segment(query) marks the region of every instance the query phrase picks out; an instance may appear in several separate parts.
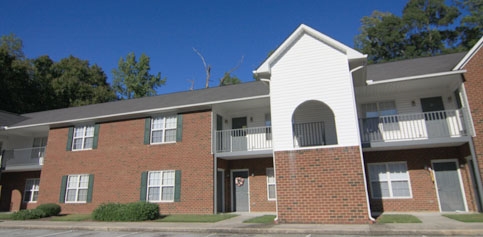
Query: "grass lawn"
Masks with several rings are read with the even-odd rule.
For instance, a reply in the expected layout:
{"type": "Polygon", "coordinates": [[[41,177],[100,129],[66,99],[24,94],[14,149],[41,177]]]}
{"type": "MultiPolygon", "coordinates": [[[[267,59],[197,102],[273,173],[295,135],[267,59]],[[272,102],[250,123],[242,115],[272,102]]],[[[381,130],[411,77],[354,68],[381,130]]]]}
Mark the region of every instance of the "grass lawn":
{"type": "Polygon", "coordinates": [[[11,213],[0,213],[0,220],[6,220],[10,219],[11,215],[11,213]]]}
{"type": "Polygon", "coordinates": [[[483,214],[444,214],[445,217],[456,220],[462,222],[483,222],[483,214]]]}
{"type": "Polygon", "coordinates": [[[273,224],[276,217],[275,215],[265,215],[261,216],[249,219],[244,221],[244,223],[258,223],[269,224],[273,224]]]}
{"type": "Polygon", "coordinates": [[[92,220],[91,218],[91,214],[68,214],[70,215],[52,216],[50,219],[50,220],[55,221],[81,221],[92,220]]]}
{"type": "Polygon", "coordinates": [[[180,214],[181,215],[169,215],[161,218],[155,221],[164,222],[191,222],[208,223],[212,223],[216,222],[235,217],[238,215],[231,214],[227,214],[207,215],[187,215],[189,214],[184,215],[180,214]]]}
{"type": "Polygon", "coordinates": [[[411,215],[405,214],[384,214],[377,219],[377,223],[423,223],[416,217],[411,215]]]}

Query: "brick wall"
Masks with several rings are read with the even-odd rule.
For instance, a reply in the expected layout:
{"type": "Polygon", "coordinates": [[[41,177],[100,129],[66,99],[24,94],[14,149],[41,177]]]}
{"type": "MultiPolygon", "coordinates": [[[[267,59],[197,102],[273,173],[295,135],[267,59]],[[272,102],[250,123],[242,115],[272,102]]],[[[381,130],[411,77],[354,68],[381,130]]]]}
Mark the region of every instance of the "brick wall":
{"type": "Polygon", "coordinates": [[[267,197],[267,185],[266,168],[273,168],[273,158],[251,158],[253,159],[227,160],[218,159],[218,168],[221,168],[225,170],[225,206],[225,210],[231,210],[231,201],[232,185],[230,181],[230,177],[227,177],[226,175],[229,174],[231,169],[248,169],[249,173],[249,177],[250,203],[250,212],[276,212],[276,201],[269,201],[267,197]]]}
{"type": "Polygon", "coordinates": [[[468,71],[464,75],[466,80],[464,84],[468,99],[471,111],[471,115],[475,126],[476,135],[473,139],[480,172],[482,181],[483,181],[483,92],[483,49],[481,48],[471,59],[464,68],[468,71]]]}
{"type": "Polygon", "coordinates": [[[276,175],[277,181],[278,213],[279,221],[283,223],[309,223],[332,224],[362,224],[369,223],[366,194],[359,147],[342,147],[338,148],[332,148],[275,152],[276,175]]]}
{"type": "Polygon", "coordinates": [[[213,157],[211,153],[211,112],[197,112],[183,115],[183,141],[171,144],[143,145],[145,119],[137,119],[104,123],[100,124],[98,148],[93,150],[81,151],[66,151],[68,128],[50,129],[45,161],[41,177],[39,199],[39,203],[59,202],[61,179],[62,175],[77,174],[94,174],[94,180],[92,202],[84,204],[61,204],[63,213],[89,213],[101,203],[112,202],[118,202],[122,203],[140,201],[141,172],[155,170],[181,170],[181,202],[159,203],[161,214],[180,213],[193,213],[206,214],[213,213],[213,157]]]}
{"type": "Polygon", "coordinates": [[[407,212],[412,211],[430,211],[439,212],[439,207],[435,184],[431,177],[431,172],[424,167],[431,167],[431,160],[448,159],[457,159],[459,164],[463,166],[460,170],[469,211],[475,211],[475,201],[474,190],[472,185],[469,167],[464,158],[467,152],[467,145],[460,147],[450,147],[404,150],[384,151],[364,152],[364,160],[366,164],[366,176],[370,175],[367,169],[367,163],[389,162],[406,161],[407,165],[412,193],[412,198],[390,199],[373,199],[369,194],[370,200],[371,210],[376,212],[389,211],[407,212]]]}
{"type": "Polygon", "coordinates": [[[1,174],[1,184],[2,186],[0,200],[0,211],[18,211],[19,209],[34,208],[37,206],[37,203],[25,203],[22,201],[26,182],[26,179],[40,178],[40,171],[32,171],[28,172],[9,172],[1,174]],[[20,195],[20,199],[17,198],[14,200],[11,199],[13,191],[20,195]]]}

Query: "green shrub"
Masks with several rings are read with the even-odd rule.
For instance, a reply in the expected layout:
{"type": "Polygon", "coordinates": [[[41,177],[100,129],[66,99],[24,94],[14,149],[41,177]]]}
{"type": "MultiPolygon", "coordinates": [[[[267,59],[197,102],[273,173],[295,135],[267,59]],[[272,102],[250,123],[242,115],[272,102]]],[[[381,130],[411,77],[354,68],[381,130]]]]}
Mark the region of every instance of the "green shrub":
{"type": "Polygon", "coordinates": [[[41,218],[46,217],[46,216],[45,212],[39,209],[32,209],[28,210],[21,210],[12,214],[10,219],[17,220],[38,219],[41,218]]]}
{"type": "Polygon", "coordinates": [[[137,202],[133,203],[129,203],[125,204],[113,203],[102,204],[96,208],[92,214],[92,219],[99,221],[138,221],[151,220],[155,219],[159,217],[159,207],[157,204],[145,202],[137,202]]]}
{"type": "Polygon", "coordinates": [[[61,212],[61,208],[58,204],[52,203],[46,203],[48,204],[43,204],[39,205],[36,209],[37,209],[41,210],[45,212],[46,216],[57,216],[61,212]]]}

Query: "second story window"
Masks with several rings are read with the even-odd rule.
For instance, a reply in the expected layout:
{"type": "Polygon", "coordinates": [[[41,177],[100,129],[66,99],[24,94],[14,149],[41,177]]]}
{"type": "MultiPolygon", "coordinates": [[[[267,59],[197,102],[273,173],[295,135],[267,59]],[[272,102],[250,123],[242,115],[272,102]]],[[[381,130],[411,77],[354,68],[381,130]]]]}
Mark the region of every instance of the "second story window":
{"type": "Polygon", "coordinates": [[[163,143],[176,142],[177,122],[177,116],[173,115],[175,116],[166,116],[156,117],[152,118],[151,131],[151,143],[154,144],[159,143],[163,143]]]}
{"type": "Polygon", "coordinates": [[[381,116],[396,115],[397,113],[396,106],[394,101],[385,101],[383,102],[379,102],[363,104],[361,105],[363,116],[366,118],[376,118],[381,116]]]}
{"type": "Polygon", "coordinates": [[[82,150],[91,149],[93,148],[94,136],[94,126],[82,126],[78,127],[75,127],[74,129],[72,146],[72,150],[82,150]]]}

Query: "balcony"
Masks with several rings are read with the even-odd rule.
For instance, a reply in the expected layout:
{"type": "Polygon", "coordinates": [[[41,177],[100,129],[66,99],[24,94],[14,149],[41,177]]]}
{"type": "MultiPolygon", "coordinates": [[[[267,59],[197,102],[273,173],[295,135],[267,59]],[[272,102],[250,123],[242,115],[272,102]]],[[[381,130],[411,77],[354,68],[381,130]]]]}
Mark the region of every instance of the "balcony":
{"type": "Polygon", "coordinates": [[[307,123],[293,123],[294,145],[295,147],[299,147],[320,146],[326,144],[325,131],[325,126],[324,122],[311,122],[307,123]]]}
{"type": "Polygon", "coordinates": [[[8,150],[4,151],[1,157],[1,165],[3,170],[11,171],[16,170],[36,170],[40,169],[43,164],[45,153],[45,147],[37,147],[33,148],[28,148],[8,150]]]}
{"type": "Polygon", "coordinates": [[[215,141],[216,147],[216,153],[222,156],[230,156],[227,154],[236,155],[246,155],[250,154],[254,155],[263,154],[271,154],[272,144],[272,134],[270,125],[263,127],[259,127],[236,129],[222,130],[216,131],[215,141]]]}
{"type": "Polygon", "coordinates": [[[361,138],[363,147],[373,147],[379,143],[410,141],[418,142],[427,141],[441,141],[450,139],[463,137],[468,135],[466,125],[463,114],[463,112],[460,108],[459,110],[449,110],[419,113],[392,115],[373,118],[360,119],[361,138]]]}

